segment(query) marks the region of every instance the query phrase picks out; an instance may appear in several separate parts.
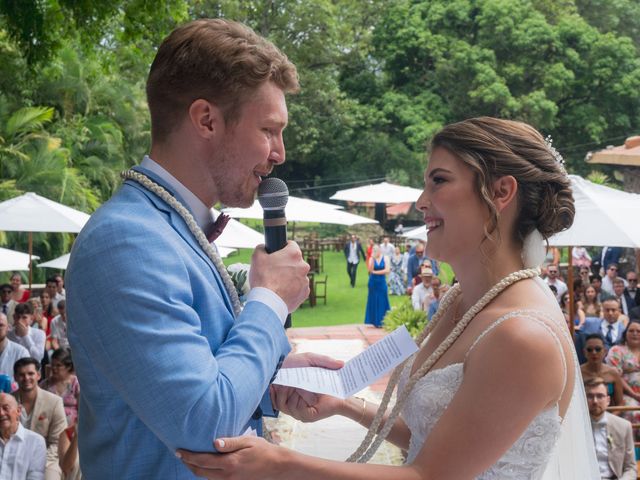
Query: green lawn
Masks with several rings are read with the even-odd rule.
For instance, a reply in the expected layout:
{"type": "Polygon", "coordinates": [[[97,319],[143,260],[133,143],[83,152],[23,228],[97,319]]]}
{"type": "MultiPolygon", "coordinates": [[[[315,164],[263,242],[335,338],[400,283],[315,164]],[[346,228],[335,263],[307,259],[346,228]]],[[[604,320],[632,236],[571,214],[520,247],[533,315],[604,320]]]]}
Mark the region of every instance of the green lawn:
{"type": "MultiPolygon", "coordinates": [[[[324,252],[324,271],[319,276],[328,275],[327,288],[327,305],[323,304],[321,299],[316,307],[311,308],[306,301],[292,316],[292,323],[294,327],[300,327],[351,324],[364,322],[367,294],[367,285],[368,275],[364,262],[360,262],[355,289],[351,288],[347,274],[345,258],[343,252],[324,252]]],[[[245,263],[250,263],[251,250],[240,250],[238,254],[229,257],[223,262],[227,265],[238,262],[245,263]]],[[[406,297],[390,296],[390,302],[392,307],[398,304],[406,297]]],[[[447,265],[442,269],[447,271],[446,278],[450,278],[451,274],[449,269],[447,265]]]]}

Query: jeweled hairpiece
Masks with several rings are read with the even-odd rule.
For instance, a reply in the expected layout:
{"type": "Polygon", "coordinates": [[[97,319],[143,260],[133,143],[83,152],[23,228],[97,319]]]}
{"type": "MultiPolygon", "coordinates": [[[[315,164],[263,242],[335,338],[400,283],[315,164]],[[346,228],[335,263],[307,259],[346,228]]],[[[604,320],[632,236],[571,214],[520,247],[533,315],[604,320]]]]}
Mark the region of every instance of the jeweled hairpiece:
{"type": "Polygon", "coordinates": [[[544,140],[545,144],[556,161],[563,170],[565,170],[565,162],[563,157],[557,149],[553,145],[553,140],[550,134],[544,140]]]}

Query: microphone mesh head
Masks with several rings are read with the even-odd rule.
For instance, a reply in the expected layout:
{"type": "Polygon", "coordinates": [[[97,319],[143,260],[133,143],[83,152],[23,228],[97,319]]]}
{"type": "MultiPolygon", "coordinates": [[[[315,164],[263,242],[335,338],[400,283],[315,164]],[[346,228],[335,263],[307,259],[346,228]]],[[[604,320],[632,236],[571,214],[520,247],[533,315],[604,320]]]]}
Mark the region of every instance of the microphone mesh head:
{"type": "Polygon", "coordinates": [[[271,177],[262,180],[258,189],[258,201],[264,210],[279,210],[284,209],[288,201],[289,193],[286,183],[280,179],[271,177]]]}

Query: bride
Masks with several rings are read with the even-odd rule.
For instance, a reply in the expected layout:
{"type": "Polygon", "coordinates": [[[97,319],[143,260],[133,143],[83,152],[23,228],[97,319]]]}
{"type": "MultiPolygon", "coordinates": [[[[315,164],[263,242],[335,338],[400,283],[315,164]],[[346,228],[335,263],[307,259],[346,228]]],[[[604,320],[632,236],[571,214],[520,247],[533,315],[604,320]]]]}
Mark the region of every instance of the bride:
{"type": "Polygon", "coordinates": [[[450,263],[459,281],[441,301],[439,310],[418,341],[422,348],[394,372],[380,409],[358,397],[345,400],[278,387],[273,396],[275,407],[303,421],[314,421],[335,414],[346,416],[370,429],[366,439],[350,460],[359,463],[340,463],[303,455],[251,437],[220,438],[213,443],[220,455],[177,452],[195,474],[209,478],[266,479],[471,479],[599,479],[584,395],[576,357],[562,313],[552,293],[539,278],[537,266],[544,260],[544,239],[571,226],[575,212],[570,184],[558,152],[532,127],[523,123],[484,117],[462,121],[445,127],[432,140],[424,190],[417,203],[428,229],[427,256],[450,263]],[[384,438],[408,452],[407,464],[401,467],[364,464],[384,438]],[[398,387],[395,408],[386,409],[395,383],[398,387]]]}

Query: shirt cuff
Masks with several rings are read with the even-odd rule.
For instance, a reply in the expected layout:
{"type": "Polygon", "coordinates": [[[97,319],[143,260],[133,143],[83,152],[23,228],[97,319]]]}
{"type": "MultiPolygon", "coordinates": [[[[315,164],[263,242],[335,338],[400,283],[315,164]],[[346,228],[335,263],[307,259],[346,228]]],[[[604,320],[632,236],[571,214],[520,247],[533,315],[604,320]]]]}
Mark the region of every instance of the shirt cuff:
{"type": "Polygon", "coordinates": [[[283,326],[288,314],[288,308],[285,302],[273,291],[264,287],[256,287],[251,289],[247,297],[247,303],[253,301],[257,301],[264,304],[273,310],[279,318],[283,326]]]}

